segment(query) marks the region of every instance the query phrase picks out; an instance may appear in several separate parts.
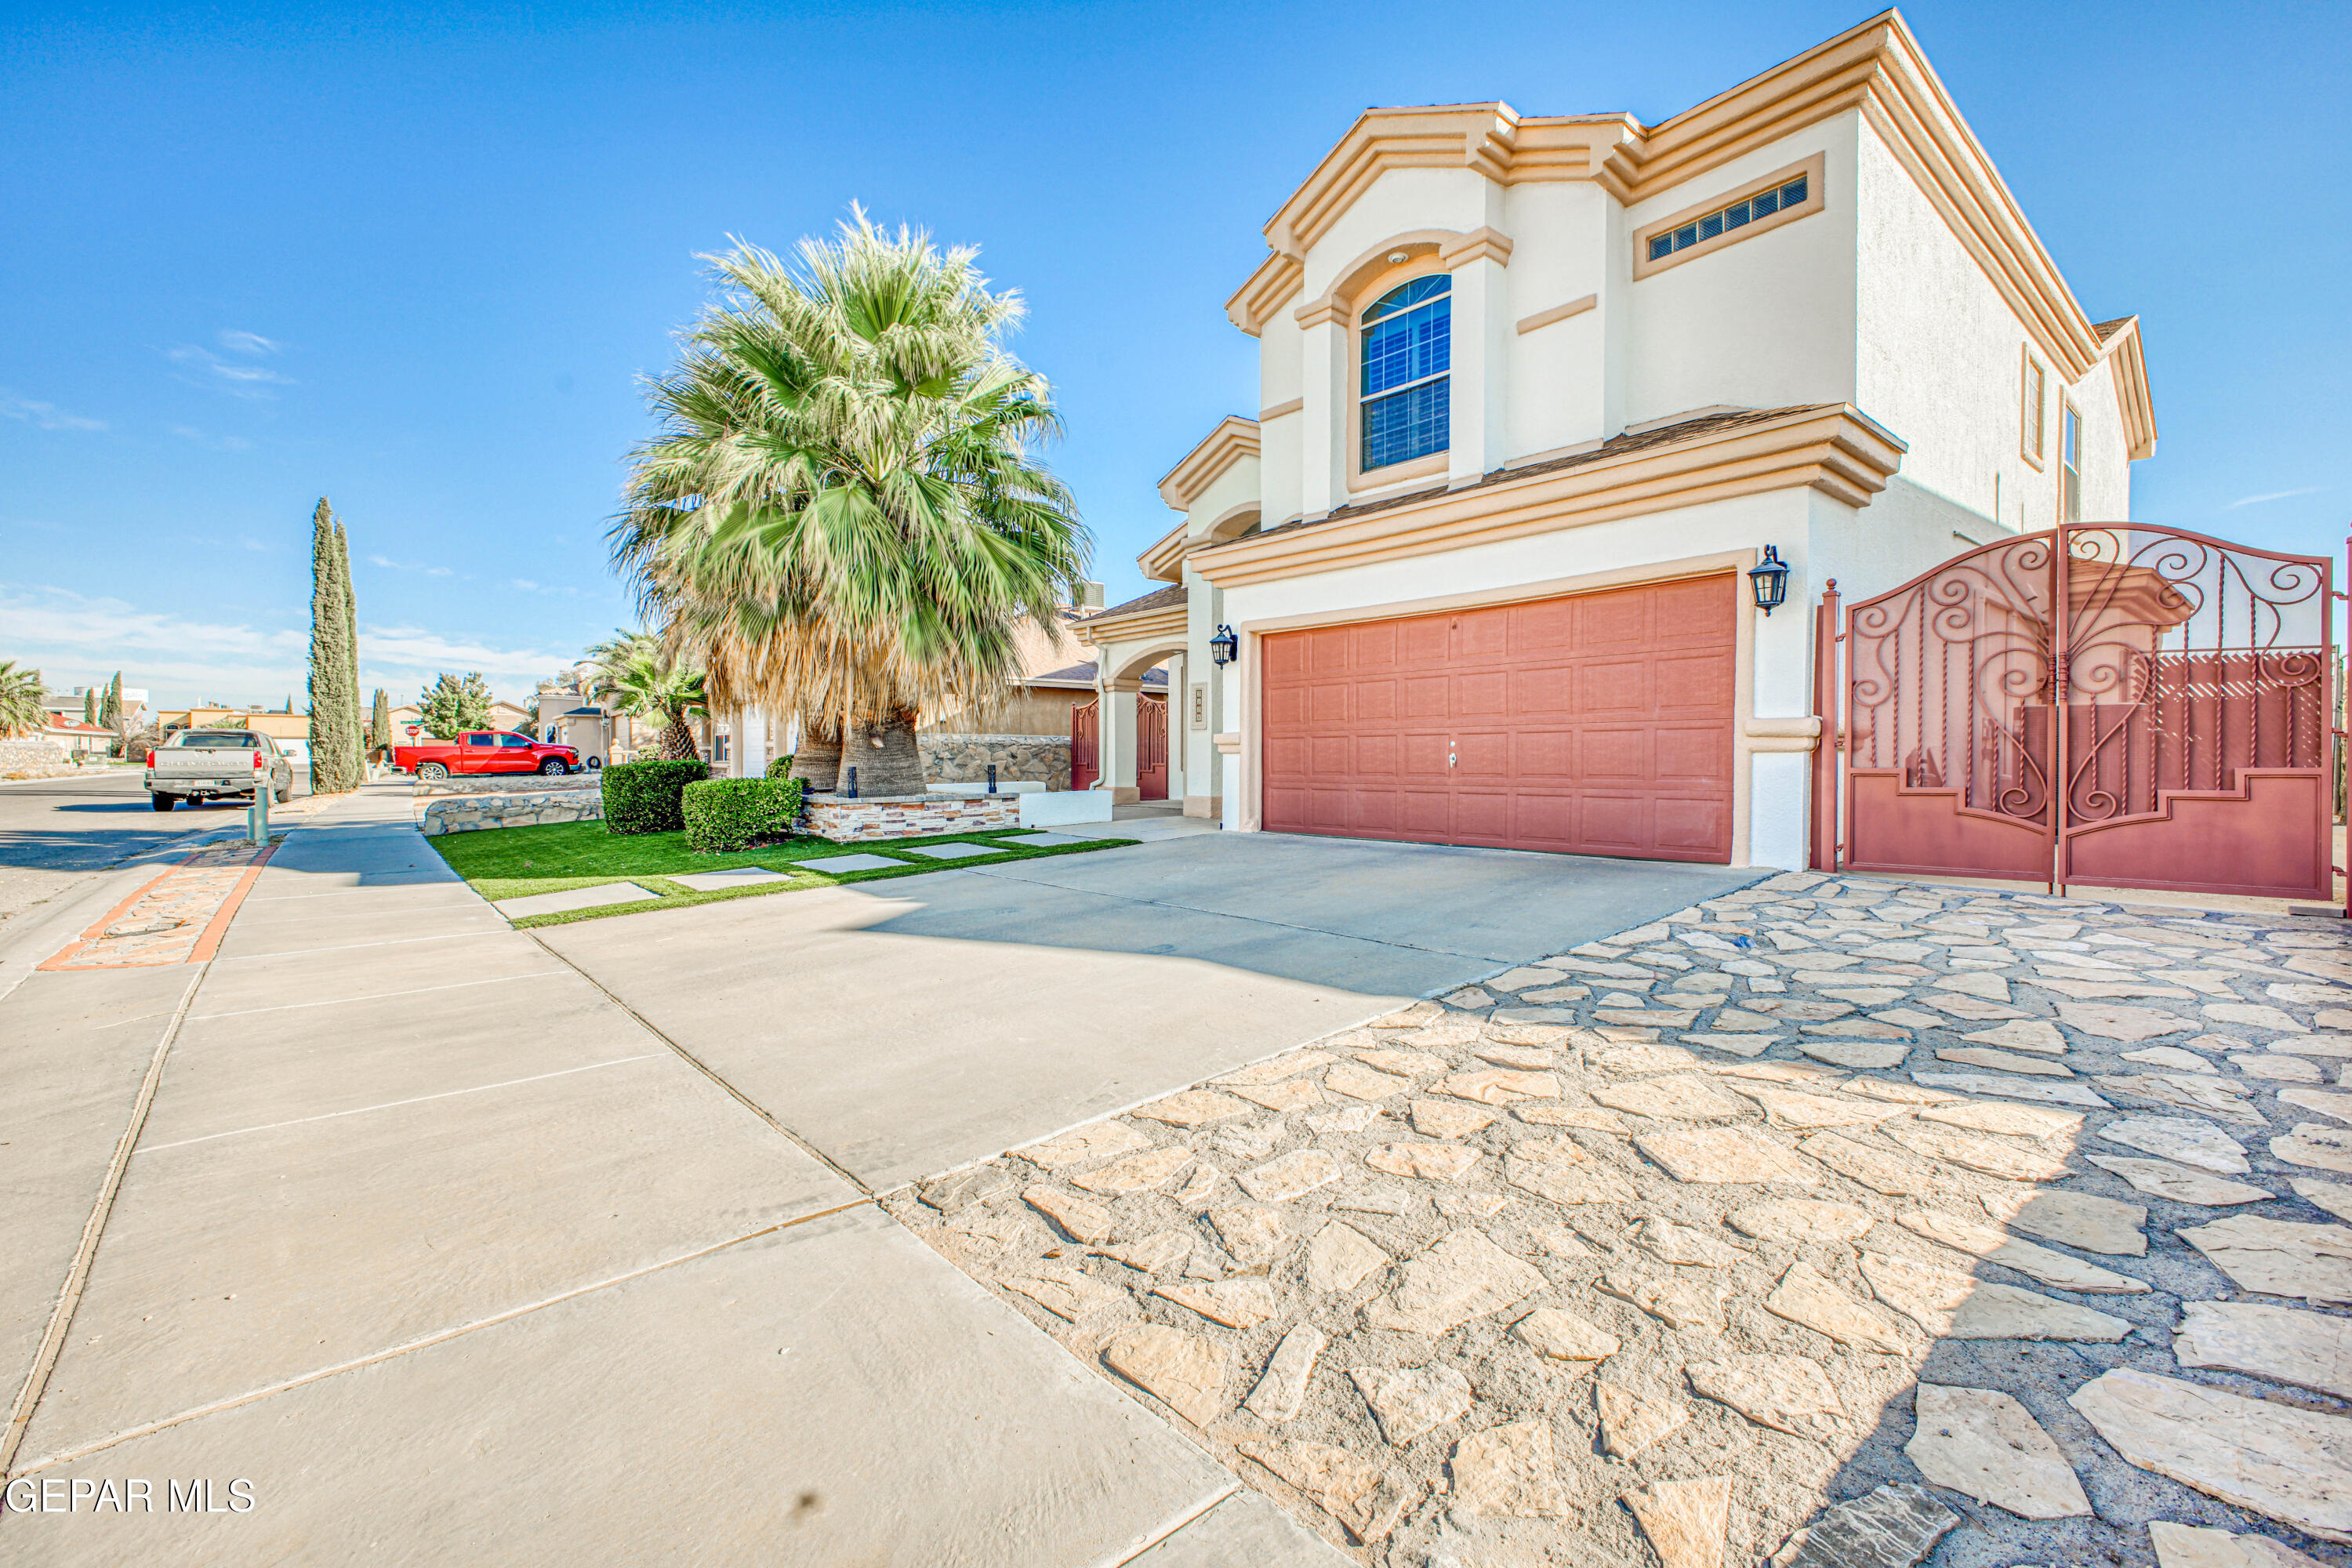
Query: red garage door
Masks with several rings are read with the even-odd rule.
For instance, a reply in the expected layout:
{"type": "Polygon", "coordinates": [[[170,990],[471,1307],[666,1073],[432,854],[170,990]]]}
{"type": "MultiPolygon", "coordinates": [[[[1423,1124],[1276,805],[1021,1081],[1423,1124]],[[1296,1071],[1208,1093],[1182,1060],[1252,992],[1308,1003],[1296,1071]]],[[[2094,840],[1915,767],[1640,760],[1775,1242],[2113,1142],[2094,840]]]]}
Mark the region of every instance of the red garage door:
{"type": "Polygon", "coordinates": [[[1270,635],[1263,640],[1264,825],[1269,830],[1605,855],[1727,862],[1731,847],[1735,579],[1727,574],[1512,605],[1270,635]]]}

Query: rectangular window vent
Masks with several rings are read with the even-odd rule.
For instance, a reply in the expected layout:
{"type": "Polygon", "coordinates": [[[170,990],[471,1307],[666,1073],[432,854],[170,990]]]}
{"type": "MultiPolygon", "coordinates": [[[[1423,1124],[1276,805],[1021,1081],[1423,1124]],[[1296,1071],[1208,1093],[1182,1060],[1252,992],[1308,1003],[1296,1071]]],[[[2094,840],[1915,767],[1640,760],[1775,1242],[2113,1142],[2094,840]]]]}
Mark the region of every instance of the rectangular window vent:
{"type": "Polygon", "coordinates": [[[1801,175],[1784,184],[1754,195],[1675,228],[1650,237],[1646,255],[1654,261],[1745,226],[1757,220],[1804,203],[1809,195],[1809,176],[1801,175]]]}

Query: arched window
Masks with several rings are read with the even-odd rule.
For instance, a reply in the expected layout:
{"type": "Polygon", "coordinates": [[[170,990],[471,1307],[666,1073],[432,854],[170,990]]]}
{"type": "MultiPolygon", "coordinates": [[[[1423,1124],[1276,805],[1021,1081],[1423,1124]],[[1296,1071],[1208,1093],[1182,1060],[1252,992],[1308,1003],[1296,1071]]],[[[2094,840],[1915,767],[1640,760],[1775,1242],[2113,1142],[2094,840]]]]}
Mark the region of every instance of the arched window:
{"type": "Polygon", "coordinates": [[[1449,445],[1450,277],[1442,274],[1413,279],[1386,293],[1362,314],[1360,398],[1361,469],[1367,472],[1446,449],[1449,445]]]}

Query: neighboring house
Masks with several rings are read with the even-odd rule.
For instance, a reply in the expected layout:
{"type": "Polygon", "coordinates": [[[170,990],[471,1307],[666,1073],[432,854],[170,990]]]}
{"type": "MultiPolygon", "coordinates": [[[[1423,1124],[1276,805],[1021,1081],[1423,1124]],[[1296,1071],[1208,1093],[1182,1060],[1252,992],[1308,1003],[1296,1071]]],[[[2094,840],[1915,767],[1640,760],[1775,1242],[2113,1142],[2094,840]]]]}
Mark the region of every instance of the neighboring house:
{"type": "Polygon", "coordinates": [[[1096,691],[1092,665],[1075,662],[1084,651],[1079,626],[1089,613],[1101,609],[1101,584],[1083,584],[1085,603],[1060,607],[1060,636],[1057,640],[1034,626],[1024,626],[1018,634],[1022,650],[1022,675],[995,701],[927,719],[919,727],[923,734],[997,734],[1067,737],[1072,708],[1091,700],[1096,691]]]}
{"type": "Polygon", "coordinates": [[[2128,518],[2131,465],[2157,438],[2136,317],[2095,323],[2075,299],[1900,18],[1889,12],[1654,127],[1622,113],[1528,117],[1499,102],[1365,112],[1265,226],[1270,252],[1225,308],[1260,346],[1259,417],[1224,419],[1160,484],[1181,521],[1139,559],[1165,587],[1087,621],[1111,700],[1102,731],[1105,783],[1133,785],[1135,681],[1166,660],[1177,699],[1169,792],[1226,826],[1786,867],[1806,864],[1813,600],[1833,576],[1848,602],[1893,588],[1969,545],[2066,521],[2128,518]],[[1786,606],[1769,618],[1753,606],[1746,576],[1769,546],[1791,568],[1786,606]],[[1216,664],[1211,638],[1230,625],[1234,661],[1216,664]]]}
{"type": "Polygon", "coordinates": [[[43,727],[42,736],[62,747],[77,762],[88,756],[103,759],[116,738],[115,732],[103,727],[86,723],[79,719],[78,708],[74,717],[53,717],[43,727]]]}
{"type": "Polygon", "coordinates": [[[269,735],[275,740],[309,740],[310,717],[306,713],[253,710],[216,705],[205,705],[157,714],[158,729],[166,733],[187,729],[245,729],[269,735]]]}

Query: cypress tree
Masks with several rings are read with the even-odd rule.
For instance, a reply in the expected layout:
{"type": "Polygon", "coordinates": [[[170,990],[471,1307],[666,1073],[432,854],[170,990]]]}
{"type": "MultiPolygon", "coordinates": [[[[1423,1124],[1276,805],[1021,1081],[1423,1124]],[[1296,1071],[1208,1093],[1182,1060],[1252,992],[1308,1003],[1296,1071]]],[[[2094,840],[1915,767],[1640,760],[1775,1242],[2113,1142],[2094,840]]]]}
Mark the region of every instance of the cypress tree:
{"type": "Polygon", "coordinates": [[[85,691],[85,701],[83,720],[86,724],[96,726],[98,720],[98,702],[97,689],[89,687],[85,691]]]}
{"type": "Polygon", "coordinates": [[[339,519],[335,524],[335,553],[341,596],[346,614],[348,634],[345,648],[345,687],[349,700],[349,738],[346,755],[353,787],[366,780],[365,744],[360,705],[359,669],[360,647],[356,622],[356,600],[350,563],[347,534],[339,519]]]}
{"type": "Polygon", "coordinates": [[[321,497],[313,512],[313,600],[309,694],[310,706],[311,789],[320,795],[347,793],[360,783],[355,731],[358,705],[354,663],[350,647],[352,621],[347,582],[341,570],[340,532],[326,498],[321,497]]]}
{"type": "Polygon", "coordinates": [[[374,690],[368,729],[367,744],[369,750],[391,746],[391,710],[387,692],[380,688],[374,690]]]}
{"type": "Polygon", "coordinates": [[[120,730],[122,719],[122,674],[119,669],[110,679],[101,713],[101,721],[107,727],[120,730]]]}

